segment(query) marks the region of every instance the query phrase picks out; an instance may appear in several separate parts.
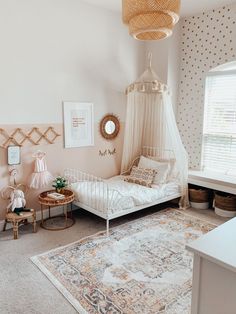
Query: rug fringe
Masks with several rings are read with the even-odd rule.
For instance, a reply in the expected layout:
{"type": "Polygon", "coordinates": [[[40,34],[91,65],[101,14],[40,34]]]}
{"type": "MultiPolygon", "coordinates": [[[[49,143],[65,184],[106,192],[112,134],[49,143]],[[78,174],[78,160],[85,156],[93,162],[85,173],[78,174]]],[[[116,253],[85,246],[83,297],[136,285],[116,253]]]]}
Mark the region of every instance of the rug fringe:
{"type": "Polygon", "coordinates": [[[75,309],[78,313],[83,314],[88,314],[88,313],[81,305],[70,293],[66,288],[64,288],[62,284],[56,279],[54,275],[48,271],[46,267],[39,261],[37,256],[33,256],[35,257],[31,257],[30,259],[34,265],[38,267],[39,269],[49,280],[58,290],[69,302],[75,309]]]}

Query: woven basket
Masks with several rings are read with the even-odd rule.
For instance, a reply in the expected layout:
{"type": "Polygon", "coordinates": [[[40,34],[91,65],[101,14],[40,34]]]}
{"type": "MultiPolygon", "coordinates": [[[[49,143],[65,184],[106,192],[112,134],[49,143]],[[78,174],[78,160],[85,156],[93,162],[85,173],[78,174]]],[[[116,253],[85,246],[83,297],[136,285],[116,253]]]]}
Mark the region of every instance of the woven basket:
{"type": "Polygon", "coordinates": [[[236,211],[236,196],[221,192],[215,192],[215,207],[221,209],[221,210],[232,211],[236,211]]]}
{"type": "Polygon", "coordinates": [[[206,203],[210,201],[210,195],[209,190],[205,189],[198,189],[190,188],[189,191],[189,199],[191,202],[200,203],[206,203]]]}

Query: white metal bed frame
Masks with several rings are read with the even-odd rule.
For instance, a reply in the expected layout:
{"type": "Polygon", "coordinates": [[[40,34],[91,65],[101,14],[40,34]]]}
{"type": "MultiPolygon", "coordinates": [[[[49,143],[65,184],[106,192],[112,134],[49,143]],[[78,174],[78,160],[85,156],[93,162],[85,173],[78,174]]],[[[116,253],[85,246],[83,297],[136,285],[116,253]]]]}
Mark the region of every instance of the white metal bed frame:
{"type": "MultiPolygon", "coordinates": [[[[83,182],[88,184],[85,184],[87,198],[86,200],[86,204],[81,202],[77,200],[72,202],[77,206],[106,220],[106,227],[107,237],[109,234],[109,226],[110,220],[150,207],[176,199],[181,197],[181,193],[177,193],[157,200],[153,202],[141,205],[126,209],[122,209],[112,213],[111,206],[115,201],[116,207],[122,206],[122,202],[127,202],[127,197],[122,196],[118,190],[112,189],[104,179],[85,173],[75,169],[65,169],[64,174],[65,178],[68,180],[69,186],[74,183],[79,182],[83,182]],[[99,200],[96,199],[97,193],[98,192],[99,200]],[[96,183],[91,186],[91,182],[96,183]],[[95,198],[93,196],[95,191],[95,198]]],[[[171,155],[168,158],[165,152],[165,156],[158,154],[158,148],[144,147],[142,155],[155,157],[161,159],[171,159],[171,155]]],[[[137,163],[139,157],[132,162],[131,170],[133,165],[137,163]]],[[[168,150],[170,155],[172,152],[168,150]]]]}

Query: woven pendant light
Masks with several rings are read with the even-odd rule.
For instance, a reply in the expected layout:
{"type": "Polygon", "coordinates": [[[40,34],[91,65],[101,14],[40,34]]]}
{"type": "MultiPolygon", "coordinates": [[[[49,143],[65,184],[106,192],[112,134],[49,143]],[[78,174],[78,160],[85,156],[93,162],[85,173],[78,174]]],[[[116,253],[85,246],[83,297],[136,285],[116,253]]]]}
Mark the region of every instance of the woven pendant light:
{"type": "Polygon", "coordinates": [[[129,26],[130,35],[139,40],[158,40],[166,38],[172,35],[172,31],[174,26],[179,20],[180,0],[123,0],[123,22],[129,26]]]}

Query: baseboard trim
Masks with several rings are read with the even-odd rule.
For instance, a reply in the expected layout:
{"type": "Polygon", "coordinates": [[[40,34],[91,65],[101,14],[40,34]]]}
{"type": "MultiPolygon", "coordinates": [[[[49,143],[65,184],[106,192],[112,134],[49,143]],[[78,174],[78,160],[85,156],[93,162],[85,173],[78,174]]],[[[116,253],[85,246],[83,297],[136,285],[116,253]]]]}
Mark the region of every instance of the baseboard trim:
{"type": "MultiPolygon", "coordinates": [[[[59,207],[55,207],[51,208],[51,216],[57,216],[63,213],[63,207],[61,206],[57,206],[59,207]]],[[[48,209],[44,209],[43,212],[44,219],[48,218],[49,216],[48,209]]],[[[41,220],[41,212],[40,210],[36,212],[36,220],[39,221],[41,220]]],[[[4,227],[5,220],[0,220],[0,232],[3,231],[3,227],[4,227]]],[[[8,223],[6,227],[6,230],[12,229],[12,224],[10,223],[8,223]]],[[[73,206],[73,211],[78,209],[78,207],[74,205],[73,206]]]]}

